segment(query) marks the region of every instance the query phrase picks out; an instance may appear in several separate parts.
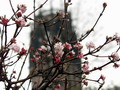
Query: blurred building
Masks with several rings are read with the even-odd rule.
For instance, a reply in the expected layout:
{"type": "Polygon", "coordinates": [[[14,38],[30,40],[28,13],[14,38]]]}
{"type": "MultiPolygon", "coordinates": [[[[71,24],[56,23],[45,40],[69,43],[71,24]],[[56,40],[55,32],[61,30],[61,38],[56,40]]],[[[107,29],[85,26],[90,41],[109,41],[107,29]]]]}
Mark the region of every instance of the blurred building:
{"type": "MultiPolygon", "coordinates": [[[[38,15],[35,16],[35,20],[39,21],[43,20],[48,21],[50,20],[52,21],[46,23],[49,25],[52,23],[57,22],[57,24],[52,25],[48,27],[47,26],[47,30],[51,40],[55,38],[55,37],[59,32],[60,28],[62,24],[62,22],[57,19],[57,18],[53,20],[50,19],[52,19],[56,14],[57,13],[53,13],[53,9],[51,7],[51,10],[47,11],[40,11],[38,15]]],[[[34,23],[32,28],[31,37],[31,47],[35,48],[34,49],[33,52],[30,53],[30,59],[34,57],[33,56],[37,49],[38,48],[44,43],[41,42],[46,41],[46,37],[43,25],[41,24],[34,23]]],[[[61,36],[60,38],[62,42],[66,42],[75,41],[77,40],[77,37],[75,33],[74,28],[72,25],[71,13],[70,15],[70,12],[67,18],[69,18],[69,20],[65,26],[64,30],[62,31],[61,36]]],[[[79,69],[80,70],[81,70],[81,66],[80,62],[81,62],[78,58],[78,60],[73,61],[67,68],[68,71],[72,71],[72,72],[79,69]]],[[[68,81],[68,90],[82,90],[81,88],[81,84],[77,82],[74,82],[68,81]]],[[[33,85],[32,83],[33,90],[37,90],[35,89],[37,85],[41,83],[42,79],[43,79],[42,76],[38,76],[32,79],[33,85]]],[[[78,77],[80,80],[81,76],[82,75],[77,75],[73,76],[64,76],[63,78],[78,80],[78,77]]],[[[30,60],[30,70],[33,70],[31,69],[37,65],[30,60]]],[[[43,67],[49,67],[51,62],[50,61],[49,59],[46,66],[43,67]]],[[[48,90],[53,90],[54,87],[51,85],[52,86],[48,87],[48,90]]],[[[63,84],[65,83],[57,81],[62,85],[65,85],[63,84]]],[[[39,69],[44,68],[39,66],[39,69]]],[[[57,83],[56,81],[55,83],[57,83]]]]}

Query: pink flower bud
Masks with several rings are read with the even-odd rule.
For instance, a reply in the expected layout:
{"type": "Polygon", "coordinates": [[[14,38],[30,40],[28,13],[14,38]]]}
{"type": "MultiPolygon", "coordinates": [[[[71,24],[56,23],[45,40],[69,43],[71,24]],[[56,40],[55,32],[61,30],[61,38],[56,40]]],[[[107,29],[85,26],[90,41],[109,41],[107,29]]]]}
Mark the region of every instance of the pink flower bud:
{"type": "Polygon", "coordinates": [[[35,62],[35,59],[33,58],[30,60],[33,62],[35,62]]]}
{"type": "Polygon", "coordinates": [[[101,79],[104,81],[105,80],[105,76],[101,75],[100,78],[101,79]]]}
{"type": "Polygon", "coordinates": [[[84,72],[89,71],[89,69],[88,71],[89,67],[88,64],[85,63],[82,67],[82,69],[84,72]]]}
{"type": "Polygon", "coordinates": [[[62,85],[58,84],[55,86],[55,90],[61,90],[61,86],[62,85]]]}
{"type": "Polygon", "coordinates": [[[19,56],[26,55],[27,54],[27,50],[26,50],[23,48],[22,48],[19,54],[21,55],[19,56]]]}
{"type": "Polygon", "coordinates": [[[78,58],[83,58],[84,57],[83,53],[79,51],[77,57],[78,58]]]}
{"type": "Polygon", "coordinates": [[[22,14],[21,12],[17,12],[16,14],[19,18],[20,16],[21,18],[22,14]]]}
{"type": "Polygon", "coordinates": [[[84,79],[83,84],[87,86],[88,85],[88,81],[86,79],[85,81],[84,79]]]}
{"type": "Polygon", "coordinates": [[[60,57],[57,57],[56,56],[55,61],[57,64],[61,62],[60,57]]]}
{"type": "Polygon", "coordinates": [[[118,68],[120,65],[116,63],[114,63],[113,67],[116,68],[118,68]]]}
{"type": "Polygon", "coordinates": [[[6,24],[10,21],[6,18],[2,18],[1,21],[3,25],[8,25],[6,24]]]}

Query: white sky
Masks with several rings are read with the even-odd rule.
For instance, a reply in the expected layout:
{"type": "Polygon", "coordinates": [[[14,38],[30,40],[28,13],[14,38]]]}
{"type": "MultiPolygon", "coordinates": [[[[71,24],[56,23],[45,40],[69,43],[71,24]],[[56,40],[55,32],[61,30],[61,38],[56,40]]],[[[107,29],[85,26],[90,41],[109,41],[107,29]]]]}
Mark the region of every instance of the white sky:
{"type": "MultiPolygon", "coordinates": [[[[120,0],[72,0],[72,4],[73,3],[70,7],[69,10],[73,12],[72,14],[74,19],[77,19],[74,21],[74,25],[76,25],[76,28],[78,35],[87,30],[91,29],[91,28],[94,24],[95,21],[99,15],[102,10],[102,3],[105,2],[108,4],[108,5],[102,17],[99,22],[95,28],[96,32],[99,31],[99,33],[97,33],[94,37],[96,38],[91,38],[88,40],[95,40],[100,44],[104,39],[106,35],[112,35],[116,33],[120,33],[120,0]],[[76,8],[77,6],[77,10],[76,8]],[[102,38],[101,36],[102,34],[102,38]]],[[[106,68],[103,72],[106,77],[106,83],[105,87],[112,84],[115,85],[120,85],[120,80],[118,79],[120,75],[120,68],[116,69],[110,68],[106,68]]],[[[10,17],[12,11],[9,4],[8,0],[0,0],[1,1],[0,6],[0,16],[7,15],[5,16],[10,17]]],[[[28,14],[32,11],[33,7],[33,0],[11,0],[14,5],[14,8],[16,8],[17,4],[19,4],[23,3],[27,5],[28,9],[26,13],[24,14],[28,14]]],[[[22,33],[21,33],[19,37],[19,41],[24,43],[26,44],[26,48],[29,44],[29,38],[30,28],[25,28],[22,33]]],[[[53,5],[59,9],[61,4],[61,3],[58,2],[62,0],[54,0],[53,5]]],[[[42,0],[36,0],[36,6],[37,6],[44,1],[42,0]]],[[[49,3],[49,2],[42,8],[50,8],[49,3]]],[[[90,76],[96,78],[98,73],[94,76],[90,76]]],[[[9,29],[11,30],[10,32],[12,33],[12,28],[9,29]]],[[[94,35],[93,33],[92,35],[94,35]]]]}

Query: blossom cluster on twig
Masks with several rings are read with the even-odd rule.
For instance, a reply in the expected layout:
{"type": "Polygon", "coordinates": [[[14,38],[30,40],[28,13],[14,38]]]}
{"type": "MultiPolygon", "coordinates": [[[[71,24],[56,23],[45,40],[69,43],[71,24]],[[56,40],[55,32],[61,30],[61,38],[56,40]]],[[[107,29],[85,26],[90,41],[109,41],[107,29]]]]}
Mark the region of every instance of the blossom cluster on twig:
{"type": "Polygon", "coordinates": [[[4,83],[5,87],[6,90],[17,90],[21,88],[23,88],[23,84],[27,81],[29,81],[35,84],[35,89],[33,90],[46,90],[49,86],[54,87],[54,90],[63,90],[61,89],[67,90],[69,85],[68,82],[77,82],[87,86],[89,81],[97,82],[99,85],[98,90],[100,90],[104,84],[105,82],[105,78],[107,78],[103,75],[99,75],[101,76],[96,80],[87,78],[88,75],[97,70],[104,70],[104,67],[108,66],[110,63],[114,64],[113,67],[118,68],[119,64],[117,63],[120,59],[118,52],[120,48],[120,36],[116,35],[115,35],[111,37],[106,37],[105,41],[102,45],[96,46],[94,42],[90,41],[86,43],[86,46],[82,44],[82,41],[88,37],[94,30],[94,28],[103,14],[105,9],[107,5],[106,3],[103,3],[103,9],[95,23],[91,29],[86,32],[86,33],[81,35],[81,37],[77,40],[73,41],[67,40],[66,42],[62,42],[62,40],[60,40],[61,33],[64,32],[65,26],[66,23],[69,22],[68,13],[68,8],[71,4],[71,0],[67,2],[65,0],[64,4],[64,8],[65,8],[64,12],[57,12],[55,16],[50,20],[46,21],[41,19],[42,20],[36,20],[31,18],[30,16],[40,9],[46,4],[48,0],[47,0],[37,8],[28,15],[24,15],[24,14],[27,10],[27,6],[25,4],[21,4],[17,6],[17,10],[14,10],[11,0],[9,0],[13,14],[11,18],[7,18],[7,14],[6,16],[1,16],[0,19],[0,23],[3,27],[0,34],[1,38],[0,47],[0,81],[4,83]],[[44,30],[47,40],[42,42],[41,46],[35,50],[34,47],[29,46],[29,50],[24,47],[20,47],[18,43],[17,42],[17,38],[22,31],[23,28],[31,26],[30,25],[29,20],[33,21],[33,22],[41,25],[42,24],[44,28],[44,30]],[[58,19],[62,24],[60,29],[57,35],[52,39],[50,39],[47,28],[53,25],[57,24],[57,22],[48,24],[46,23],[55,19],[58,19]],[[25,76],[22,80],[20,77],[23,72],[23,68],[26,64],[27,59],[28,55],[32,52],[34,52],[31,59],[30,59],[34,65],[34,67],[30,72],[26,78],[25,76]],[[118,46],[117,50],[110,53],[112,54],[109,55],[97,55],[98,52],[102,50],[104,46],[105,46],[112,43],[110,42],[116,42],[116,46],[118,46]],[[94,56],[92,57],[97,58],[101,57],[104,58],[108,60],[108,62],[100,66],[91,68],[88,66],[92,66],[89,63],[89,56],[94,56]],[[20,61],[18,60],[23,59],[24,56],[24,59],[17,77],[16,73],[18,72],[16,68],[15,67],[11,73],[7,70],[12,66],[14,67],[20,61]],[[76,64],[72,62],[78,60],[80,65],[79,67],[80,69],[72,71],[66,70],[71,66],[69,65],[76,64]],[[8,28],[6,28],[10,26],[15,26],[16,28],[14,33],[10,40],[8,38],[8,28]],[[38,76],[42,78],[39,84],[32,81],[34,77],[38,76]],[[79,77],[79,80],[77,80],[66,78],[68,76],[72,76],[70,75],[74,76],[79,77]],[[87,52],[83,54],[83,48],[87,48],[87,52]],[[61,82],[64,87],[61,87],[61,82]],[[48,63],[50,63],[49,66],[48,65],[47,67],[48,63]]]}

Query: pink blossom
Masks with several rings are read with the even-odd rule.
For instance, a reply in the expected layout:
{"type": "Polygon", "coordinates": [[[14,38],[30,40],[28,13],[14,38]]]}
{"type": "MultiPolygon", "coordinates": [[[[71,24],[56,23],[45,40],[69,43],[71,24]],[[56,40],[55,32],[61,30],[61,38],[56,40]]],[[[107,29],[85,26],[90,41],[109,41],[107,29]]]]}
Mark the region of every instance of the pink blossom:
{"type": "Polygon", "coordinates": [[[93,48],[95,48],[95,44],[91,41],[91,42],[86,43],[86,45],[88,49],[93,48]]]}
{"type": "Polygon", "coordinates": [[[65,47],[65,48],[71,50],[69,49],[73,49],[72,48],[71,44],[70,44],[66,42],[66,43],[62,45],[65,47]]]}
{"type": "Polygon", "coordinates": [[[55,90],[61,90],[61,86],[62,85],[58,84],[55,86],[55,90]]]}
{"type": "Polygon", "coordinates": [[[77,57],[78,58],[83,58],[84,57],[83,53],[79,51],[77,57]]]}
{"type": "Polygon", "coordinates": [[[81,49],[83,48],[83,44],[82,46],[80,42],[77,42],[74,46],[74,48],[81,49]]]}
{"type": "Polygon", "coordinates": [[[18,46],[16,43],[12,43],[14,44],[11,44],[8,48],[16,52],[19,52],[20,50],[19,44],[18,46]]]}
{"type": "Polygon", "coordinates": [[[103,75],[101,75],[100,78],[101,79],[104,81],[105,80],[105,76],[103,75]]]}
{"type": "Polygon", "coordinates": [[[64,47],[61,42],[57,42],[54,46],[55,51],[58,52],[63,50],[64,48],[64,47]]]}
{"type": "Polygon", "coordinates": [[[57,64],[61,62],[60,57],[57,57],[56,56],[55,61],[57,64]]]}
{"type": "Polygon", "coordinates": [[[90,71],[88,70],[89,68],[88,63],[87,65],[86,63],[82,66],[82,70],[85,72],[90,71]]]}
{"type": "Polygon", "coordinates": [[[23,48],[22,48],[19,54],[21,55],[19,56],[26,55],[27,54],[27,50],[23,48]]]}
{"type": "Polygon", "coordinates": [[[35,59],[33,58],[30,60],[33,62],[35,62],[35,59]]]}
{"type": "Polygon", "coordinates": [[[6,24],[10,21],[6,18],[2,18],[1,21],[1,23],[4,25],[8,25],[6,24]]]}
{"type": "Polygon", "coordinates": [[[40,48],[37,49],[44,52],[48,50],[47,49],[46,47],[42,45],[40,48]]]}
{"type": "Polygon", "coordinates": [[[41,58],[39,53],[37,52],[36,51],[34,55],[33,55],[36,60],[39,60],[41,58]]]}
{"type": "Polygon", "coordinates": [[[55,54],[60,57],[63,57],[61,56],[65,53],[63,51],[64,47],[61,42],[59,42],[54,45],[55,54]]]}
{"type": "Polygon", "coordinates": [[[26,26],[26,22],[24,18],[20,17],[16,20],[16,24],[21,27],[22,27],[26,26]]]}
{"type": "Polygon", "coordinates": [[[120,43],[120,36],[117,36],[116,39],[117,42],[120,43]]]}
{"type": "Polygon", "coordinates": [[[119,60],[120,58],[118,54],[119,53],[114,52],[116,53],[112,53],[111,56],[114,60],[119,60]]]}
{"type": "Polygon", "coordinates": [[[18,9],[23,13],[26,13],[24,12],[28,9],[27,8],[25,4],[20,4],[22,5],[18,5],[18,9]]]}
{"type": "Polygon", "coordinates": [[[85,81],[84,79],[83,84],[87,86],[88,85],[88,81],[86,79],[85,81]]]}

